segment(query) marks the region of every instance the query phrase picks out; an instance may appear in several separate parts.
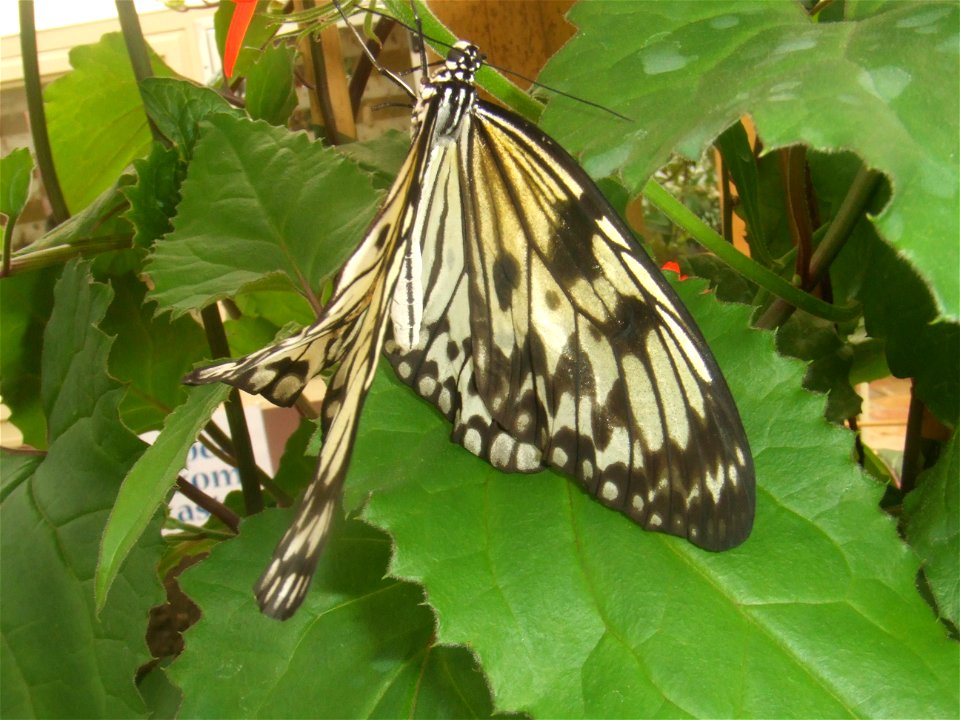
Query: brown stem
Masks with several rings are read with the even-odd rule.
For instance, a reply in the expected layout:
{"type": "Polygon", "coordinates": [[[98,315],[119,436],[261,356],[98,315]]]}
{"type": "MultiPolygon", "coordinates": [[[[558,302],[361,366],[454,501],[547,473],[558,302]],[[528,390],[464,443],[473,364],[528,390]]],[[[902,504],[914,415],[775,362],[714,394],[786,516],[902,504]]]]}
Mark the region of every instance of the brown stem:
{"type": "Polygon", "coordinates": [[[181,476],[178,476],[176,483],[178,491],[190,500],[220,520],[236,534],[239,529],[240,517],[229,508],[197,488],[181,476]]]}

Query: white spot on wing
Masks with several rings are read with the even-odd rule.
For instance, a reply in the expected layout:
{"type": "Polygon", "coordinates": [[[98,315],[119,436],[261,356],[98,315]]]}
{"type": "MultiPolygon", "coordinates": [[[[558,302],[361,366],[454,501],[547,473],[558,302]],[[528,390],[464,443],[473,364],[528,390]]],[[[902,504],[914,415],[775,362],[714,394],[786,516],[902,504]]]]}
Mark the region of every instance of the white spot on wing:
{"type": "Polygon", "coordinates": [[[619,495],[619,487],[613,482],[608,480],[603,484],[601,492],[601,497],[608,501],[613,501],[617,499],[619,495]]]}
{"type": "Polygon", "coordinates": [[[536,447],[528,443],[518,445],[517,450],[516,465],[518,470],[523,471],[532,471],[541,468],[541,453],[536,447]]]}
{"type": "Polygon", "coordinates": [[[557,466],[562,467],[566,466],[568,459],[567,453],[562,447],[554,446],[551,450],[551,462],[557,466]]]}
{"type": "Polygon", "coordinates": [[[592,479],[593,473],[593,467],[592,463],[588,460],[584,460],[581,467],[582,475],[584,480],[588,481],[592,479]]]}
{"type": "Polygon", "coordinates": [[[436,388],[436,381],[432,376],[424,375],[418,380],[418,390],[421,395],[425,397],[432,396],[436,388]]]}
{"type": "Polygon", "coordinates": [[[444,414],[448,414],[452,407],[452,401],[451,394],[448,388],[445,387],[441,389],[438,400],[438,405],[440,409],[444,414]]]}
{"type": "Polygon", "coordinates": [[[479,456],[482,450],[482,438],[479,432],[474,428],[468,428],[464,435],[463,446],[472,453],[479,456]]]}
{"type": "Polygon", "coordinates": [[[498,433],[491,445],[489,453],[489,459],[492,465],[501,468],[509,467],[512,451],[515,443],[506,433],[498,433]]]}
{"type": "Polygon", "coordinates": [[[712,471],[707,471],[705,475],[704,482],[715,505],[719,502],[724,483],[723,471],[722,467],[712,471]]]}

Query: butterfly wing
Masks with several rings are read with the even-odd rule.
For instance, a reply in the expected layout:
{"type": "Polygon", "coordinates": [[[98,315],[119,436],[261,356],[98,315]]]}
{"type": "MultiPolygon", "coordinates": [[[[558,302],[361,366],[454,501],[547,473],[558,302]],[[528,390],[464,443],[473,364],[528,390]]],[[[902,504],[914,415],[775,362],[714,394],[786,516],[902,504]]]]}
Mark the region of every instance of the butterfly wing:
{"type": "Polygon", "coordinates": [[[436,174],[437,209],[422,236],[425,297],[420,341],[409,352],[388,341],[387,352],[400,377],[454,421],[453,439],[502,469],[528,471],[549,465],[576,477],[589,493],[647,528],[686,537],[699,546],[718,551],[739,544],[750,532],[754,507],[754,472],[748,444],[732,397],[703,337],[678,298],[647,257],[635,249],[629,231],[576,162],[539,129],[510,112],[478,101],[457,148],[436,174]]]}

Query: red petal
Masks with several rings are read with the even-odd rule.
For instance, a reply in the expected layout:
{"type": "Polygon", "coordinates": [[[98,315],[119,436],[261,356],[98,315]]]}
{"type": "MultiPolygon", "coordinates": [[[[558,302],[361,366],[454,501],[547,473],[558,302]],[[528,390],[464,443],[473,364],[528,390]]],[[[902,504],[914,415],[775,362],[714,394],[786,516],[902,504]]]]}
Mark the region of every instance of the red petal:
{"type": "Polygon", "coordinates": [[[662,267],[663,270],[668,270],[676,273],[680,281],[686,280],[689,276],[681,272],[680,268],[678,263],[674,261],[669,261],[664,263],[662,267]]]}
{"type": "Polygon", "coordinates": [[[224,52],[223,65],[225,74],[228,79],[232,77],[235,63],[242,45],[244,37],[254,14],[257,0],[233,0],[236,6],[233,13],[227,35],[224,52]]]}

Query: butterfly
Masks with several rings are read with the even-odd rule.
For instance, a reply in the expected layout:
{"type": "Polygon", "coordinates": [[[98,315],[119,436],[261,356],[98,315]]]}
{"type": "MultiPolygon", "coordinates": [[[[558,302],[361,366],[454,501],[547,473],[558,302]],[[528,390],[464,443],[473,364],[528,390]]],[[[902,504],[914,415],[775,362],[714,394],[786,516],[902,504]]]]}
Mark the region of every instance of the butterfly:
{"type": "Polygon", "coordinates": [[[739,545],[751,532],[755,501],[754,467],[746,435],[726,382],[694,320],[623,222],[577,162],[533,123],[478,97],[474,79],[484,60],[476,45],[458,41],[415,99],[413,143],[392,187],[361,242],[339,272],[330,300],[315,323],[296,335],[245,357],[196,370],[183,380],[190,384],[225,382],[284,406],[292,405],[312,377],[333,367],[320,415],[324,436],[314,477],[254,591],[263,613],[284,620],[303,602],[328,532],[346,475],[362,407],[383,350],[398,376],[453,423],[452,440],[504,471],[533,472],[549,466],[575,477],[589,494],[649,530],[677,535],[715,552],[739,545]]]}

